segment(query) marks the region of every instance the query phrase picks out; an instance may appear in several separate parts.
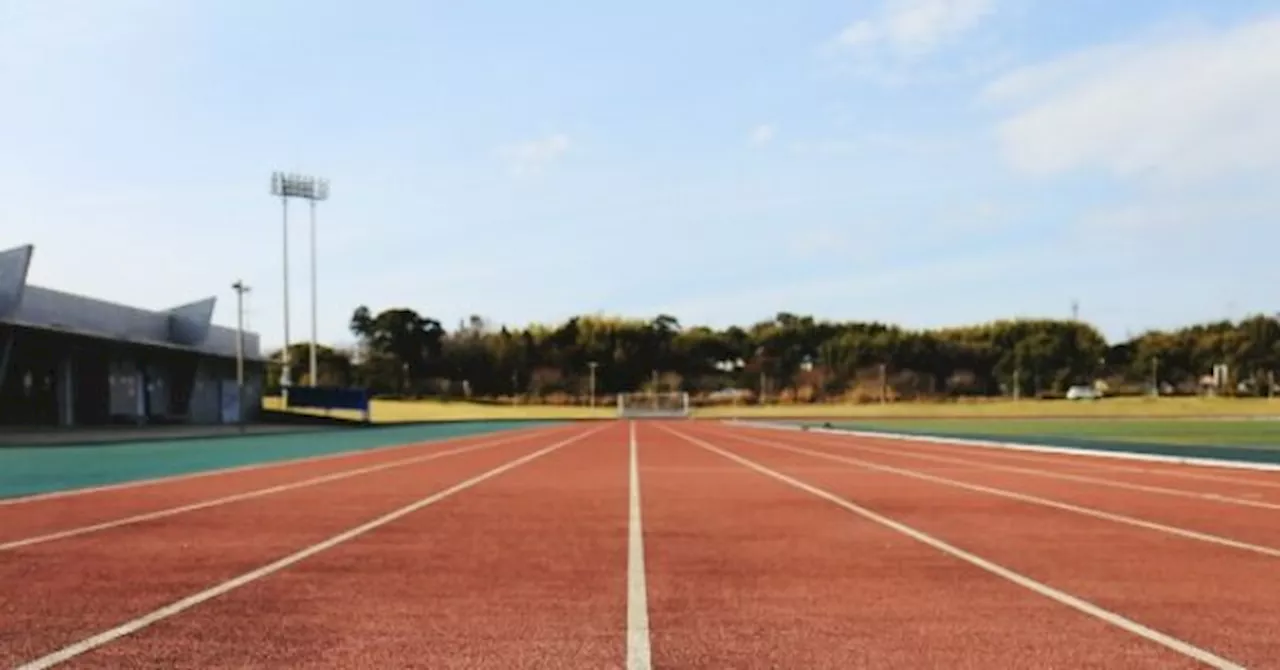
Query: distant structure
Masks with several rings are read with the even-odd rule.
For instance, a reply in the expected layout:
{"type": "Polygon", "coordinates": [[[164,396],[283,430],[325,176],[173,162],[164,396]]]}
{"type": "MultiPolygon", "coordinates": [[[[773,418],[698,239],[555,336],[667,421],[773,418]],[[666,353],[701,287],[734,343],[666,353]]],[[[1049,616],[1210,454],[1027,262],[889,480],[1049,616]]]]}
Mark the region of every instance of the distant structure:
{"type": "Polygon", "coordinates": [[[1076,323],[1079,319],[1079,304],[1078,300],[1073,300],[1071,305],[1072,321],[1076,323]]]}
{"type": "Polygon", "coordinates": [[[211,297],[159,312],[131,307],[27,284],[26,280],[35,247],[28,245],[0,252],[0,425],[49,426],[166,423],[235,423],[241,420],[254,420],[261,403],[265,364],[257,334],[242,334],[245,367],[245,396],[241,402],[236,381],[237,330],[210,324],[217,298],[211,297]]]}

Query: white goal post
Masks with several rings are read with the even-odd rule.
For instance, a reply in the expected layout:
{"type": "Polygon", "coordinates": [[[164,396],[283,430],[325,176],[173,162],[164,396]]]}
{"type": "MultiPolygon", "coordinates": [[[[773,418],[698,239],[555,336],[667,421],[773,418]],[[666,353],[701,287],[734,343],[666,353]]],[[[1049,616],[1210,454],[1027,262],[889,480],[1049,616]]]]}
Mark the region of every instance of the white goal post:
{"type": "Polygon", "coordinates": [[[644,417],[671,418],[687,417],[690,413],[689,394],[684,392],[669,392],[665,393],[620,393],[617,398],[618,416],[636,418],[644,417]]]}

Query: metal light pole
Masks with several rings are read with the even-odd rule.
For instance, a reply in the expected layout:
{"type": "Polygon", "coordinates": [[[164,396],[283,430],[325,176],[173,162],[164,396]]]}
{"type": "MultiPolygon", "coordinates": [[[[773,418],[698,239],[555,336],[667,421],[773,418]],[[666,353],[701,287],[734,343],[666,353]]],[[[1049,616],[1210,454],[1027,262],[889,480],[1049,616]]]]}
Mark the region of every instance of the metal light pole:
{"type": "Polygon", "coordinates": [[[589,361],[588,365],[590,373],[589,378],[590,402],[589,406],[593,409],[596,405],[596,370],[598,363],[594,361],[589,361]]]}
{"type": "Polygon", "coordinates": [[[244,414],[245,398],[244,388],[245,384],[244,351],[244,315],[243,300],[244,294],[250,291],[250,287],[238,279],[232,286],[237,295],[236,361],[236,371],[238,408],[237,421],[243,427],[245,420],[244,414]]]}
{"type": "Polygon", "coordinates": [[[1015,360],[1014,377],[1012,387],[1013,401],[1017,403],[1020,399],[1021,359],[1021,351],[1015,348],[1015,360]]]}
{"type": "Polygon", "coordinates": [[[300,198],[310,201],[310,261],[311,305],[311,332],[309,369],[310,375],[310,385],[315,386],[317,374],[317,289],[316,246],[316,203],[328,199],[329,189],[327,180],[305,175],[277,172],[272,175],[271,193],[282,198],[284,218],[283,247],[284,297],[283,301],[284,319],[284,347],[282,351],[282,373],[281,380],[282,392],[287,394],[287,390],[291,383],[290,358],[290,330],[288,248],[288,198],[300,198]]]}
{"type": "Polygon", "coordinates": [[[311,337],[309,363],[310,383],[313,387],[317,385],[318,375],[317,350],[318,348],[317,319],[318,302],[317,277],[316,202],[328,199],[328,180],[317,180],[310,202],[310,267],[311,301],[311,337]]]}
{"type": "Polygon", "coordinates": [[[883,404],[887,403],[887,366],[884,362],[879,365],[880,377],[880,403],[883,404]]]}
{"type": "Polygon", "coordinates": [[[1159,376],[1158,372],[1159,368],[1159,357],[1153,357],[1151,363],[1151,373],[1152,395],[1158,398],[1160,394],[1159,380],[1159,376]]]}
{"type": "Polygon", "coordinates": [[[282,398],[287,398],[288,388],[291,384],[290,327],[289,253],[288,213],[288,194],[284,184],[285,176],[279,173],[273,174],[272,193],[281,196],[283,218],[282,229],[283,309],[283,326],[284,338],[281,354],[281,361],[282,365],[280,382],[282,398]]]}

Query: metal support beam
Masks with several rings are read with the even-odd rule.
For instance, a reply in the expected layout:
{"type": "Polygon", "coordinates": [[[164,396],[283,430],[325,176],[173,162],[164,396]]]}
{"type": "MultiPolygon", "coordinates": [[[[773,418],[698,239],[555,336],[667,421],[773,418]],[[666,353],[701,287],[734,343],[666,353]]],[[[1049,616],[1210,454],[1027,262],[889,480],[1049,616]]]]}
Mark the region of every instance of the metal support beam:
{"type": "Polygon", "coordinates": [[[59,426],[68,427],[75,425],[75,400],[76,396],[75,381],[75,368],[74,355],[69,354],[62,359],[57,368],[57,375],[58,379],[56,384],[59,426]]]}
{"type": "Polygon", "coordinates": [[[16,332],[11,330],[0,345],[0,389],[3,389],[16,337],[16,332]]]}

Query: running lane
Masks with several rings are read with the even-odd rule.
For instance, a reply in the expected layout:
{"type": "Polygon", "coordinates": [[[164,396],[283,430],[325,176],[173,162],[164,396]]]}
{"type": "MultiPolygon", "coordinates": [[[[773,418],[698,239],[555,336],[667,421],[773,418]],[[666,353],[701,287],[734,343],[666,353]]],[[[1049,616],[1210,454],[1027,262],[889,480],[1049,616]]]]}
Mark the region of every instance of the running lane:
{"type": "Polygon", "coordinates": [[[534,435],[527,439],[382,472],[72,538],[45,543],[0,553],[0,667],[39,657],[219,583],[244,574],[450,486],[560,440],[585,434],[595,426],[552,436],[534,435]]]}
{"type": "MultiPolygon", "coordinates": [[[[1061,605],[664,431],[659,424],[642,423],[639,434],[652,651],[654,668],[961,668],[1022,667],[1101,668],[1164,668],[1197,667],[1175,653],[1061,605]]],[[[692,432],[692,421],[665,425],[692,432]]]]}
{"type": "Polygon", "coordinates": [[[873,442],[843,439],[835,441],[807,433],[743,431],[737,437],[763,443],[780,444],[849,459],[909,470],[977,485],[1053,500],[1270,547],[1280,554],[1280,502],[1263,501],[1252,497],[1218,495],[1215,499],[1185,486],[1121,481],[1097,473],[1085,474],[1058,466],[1029,467],[971,457],[963,450],[940,453],[921,451],[905,445],[890,448],[873,442]]]}
{"type": "Polygon", "coordinates": [[[82,657],[81,667],[252,668],[307,667],[376,668],[556,668],[592,670],[622,667],[625,641],[628,516],[628,442],[624,424],[620,423],[449,498],[82,657]]]}
{"type": "Polygon", "coordinates": [[[1045,584],[1078,597],[1168,635],[1248,667],[1276,667],[1280,654],[1280,638],[1274,634],[1280,617],[1280,559],[1053,508],[773,448],[743,441],[738,430],[719,426],[704,426],[687,432],[775,470],[822,489],[1045,584]]]}
{"type": "MultiPolygon", "coordinates": [[[[122,487],[77,492],[72,491],[23,499],[0,499],[0,545],[17,540],[174,508],[198,504],[207,501],[363,468],[367,468],[440,451],[495,441],[510,442],[534,435],[568,435],[569,427],[506,431],[414,443],[322,457],[317,459],[270,463],[248,469],[209,472],[149,482],[138,482],[122,487]]],[[[217,449],[216,442],[205,445],[192,445],[191,449],[217,449]]],[[[335,437],[320,432],[314,439],[321,440],[335,437]]]]}

